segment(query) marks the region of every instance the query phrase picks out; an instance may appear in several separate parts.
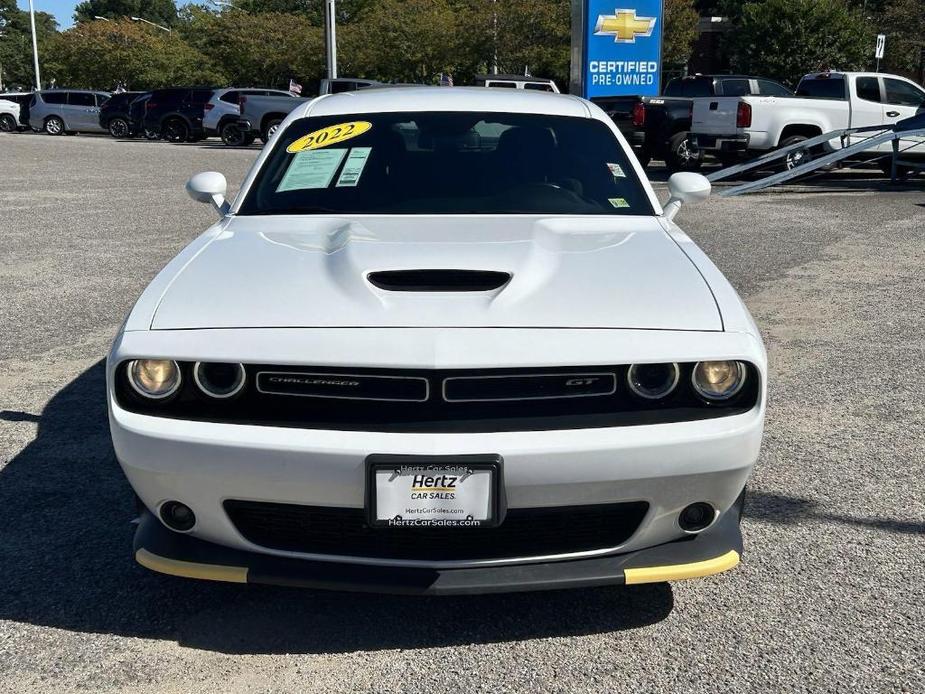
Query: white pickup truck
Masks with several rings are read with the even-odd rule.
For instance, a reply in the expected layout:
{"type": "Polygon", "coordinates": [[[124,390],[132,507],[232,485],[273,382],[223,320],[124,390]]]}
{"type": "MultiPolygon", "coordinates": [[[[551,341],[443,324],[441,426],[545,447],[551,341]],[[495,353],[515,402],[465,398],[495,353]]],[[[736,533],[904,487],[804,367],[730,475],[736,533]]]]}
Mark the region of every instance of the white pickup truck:
{"type": "MultiPolygon", "coordinates": [[[[794,96],[705,97],[694,100],[690,144],[708,154],[715,154],[726,164],[751,156],[757,156],[770,150],[794,144],[830,131],[880,125],[888,127],[925,109],[925,89],[908,79],[888,74],[853,72],[824,72],[806,75],[800,82],[794,96]]],[[[813,152],[797,148],[787,157],[787,167],[791,168],[812,158],[813,152]]],[[[914,158],[925,157],[925,142],[907,153],[914,158]]],[[[852,144],[868,137],[870,132],[851,135],[847,143],[852,144]]],[[[892,150],[890,142],[871,149],[886,153],[892,150]]],[[[839,138],[827,142],[832,149],[842,146],[839,138]]],[[[916,143],[903,139],[900,146],[904,148],[916,143]]],[[[884,166],[889,166],[889,159],[883,159],[884,166]]]]}

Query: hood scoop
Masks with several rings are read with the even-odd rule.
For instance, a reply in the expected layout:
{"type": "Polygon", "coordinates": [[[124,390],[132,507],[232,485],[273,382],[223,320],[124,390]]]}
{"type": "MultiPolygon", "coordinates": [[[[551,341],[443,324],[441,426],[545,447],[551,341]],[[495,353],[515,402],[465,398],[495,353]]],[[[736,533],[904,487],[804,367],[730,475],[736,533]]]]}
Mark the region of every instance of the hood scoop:
{"type": "Polygon", "coordinates": [[[396,270],[372,272],[367,275],[369,282],[380,289],[390,291],[415,292],[479,292],[495,290],[507,284],[512,277],[511,273],[496,271],[445,269],[415,269],[413,270],[396,270]]]}

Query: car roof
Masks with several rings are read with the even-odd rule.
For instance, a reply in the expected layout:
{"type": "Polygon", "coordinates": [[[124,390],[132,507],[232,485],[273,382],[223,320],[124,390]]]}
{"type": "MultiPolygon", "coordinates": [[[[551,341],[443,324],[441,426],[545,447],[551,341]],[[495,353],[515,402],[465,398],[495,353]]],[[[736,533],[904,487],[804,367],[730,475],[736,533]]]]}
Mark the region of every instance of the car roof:
{"type": "Polygon", "coordinates": [[[475,80],[492,80],[515,81],[524,81],[546,83],[551,83],[555,80],[549,78],[510,74],[484,74],[484,75],[475,75],[475,80]]]}
{"type": "Polygon", "coordinates": [[[293,117],[318,116],[361,113],[433,111],[531,113],[589,118],[591,114],[587,103],[576,96],[537,91],[517,90],[492,90],[481,87],[423,87],[415,89],[397,88],[379,88],[322,96],[298,107],[293,117]]]}
{"type": "Polygon", "coordinates": [[[62,88],[55,88],[57,89],[46,90],[42,90],[38,93],[43,95],[53,93],[79,93],[100,94],[109,96],[110,92],[80,89],[62,88]]]}
{"type": "Polygon", "coordinates": [[[882,73],[858,71],[848,71],[833,70],[829,71],[822,71],[805,74],[802,79],[811,78],[830,77],[834,76],[839,77],[865,76],[876,77],[897,77],[903,79],[908,79],[898,75],[893,75],[886,73],[882,73]]]}
{"type": "Polygon", "coordinates": [[[215,90],[215,87],[205,86],[183,86],[179,87],[170,87],[156,88],[150,91],[155,92],[180,92],[194,90],[215,90]]]}
{"type": "Polygon", "coordinates": [[[288,90],[272,87],[250,86],[240,86],[236,87],[217,88],[213,91],[216,96],[233,91],[238,91],[251,90],[264,91],[285,92],[288,90]]]}

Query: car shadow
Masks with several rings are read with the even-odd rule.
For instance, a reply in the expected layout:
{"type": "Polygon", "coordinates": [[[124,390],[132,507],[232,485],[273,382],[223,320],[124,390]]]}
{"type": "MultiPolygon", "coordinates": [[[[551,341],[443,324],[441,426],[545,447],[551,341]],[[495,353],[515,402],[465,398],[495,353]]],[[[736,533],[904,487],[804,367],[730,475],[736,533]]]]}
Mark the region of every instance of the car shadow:
{"type": "Polygon", "coordinates": [[[101,360],[59,391],[40,413],[0,410],[3,424],[37,425],[36,437],[0,470],[0,619],[77,631],[174,640],[189,647],[229,653],[323,653],[472,644],[619,631],[651,625],[665,619],[673,609],[673,590],[666,584],[546,592],[442,598],[355,594],[187,580],[153,573],[137,565],[131,557],[133,494],[115,459],[109,436],[105,399],[104,365],[101,360]]]}
{"type": "Polygon", "coordinates": [[[770,523],[792,525],[809,521],[859,526],[901,534],[914,534],[925,535],[925,522],[912,521],[876,516],[856,516],[832,512],[820,507],[817,501],[804,498],[749,490],[745,508],[746,517],[770,523]]]}

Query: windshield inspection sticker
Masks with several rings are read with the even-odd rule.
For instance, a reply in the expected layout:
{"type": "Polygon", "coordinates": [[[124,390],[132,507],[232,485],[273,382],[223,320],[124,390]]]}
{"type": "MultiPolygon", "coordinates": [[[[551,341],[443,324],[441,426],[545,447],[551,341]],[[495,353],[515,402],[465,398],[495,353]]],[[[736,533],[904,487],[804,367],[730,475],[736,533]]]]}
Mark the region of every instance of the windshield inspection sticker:
{"type": "Polygon", "coordinates": [[[351,149],[343,168],[337,181],[336,187],[355,187],[358,183],[372,148],[368,147],[359,147],[351,149]]]}
{"type": "Polygon", "coordinates": [[[317,130],[297,139],[287,147],[287,153],[295,153],[323,148],[349,140],[365,133],[372,128],[372,123],[365,121],[355,121],[333,125],[317,130]]]}
{"type": "Polygon", "coordinates": [[[625,198],[610,198],[609,201],[611,205],[615,208],[626,208],[631,207],[625,198]]]}
{"type": "Polygon", "coordinates": [[[611,175],[618,178],[624,178],[625,174],[622,168],[619,164],[613,163],[607,163],[607,166],[610,171],[611,175]]]}
{"type": "Polygon", "coordinates": [[[337,169],[346,154],[347,149],[330,149],[298,152],[291,162],[276,191],[281,192],[296,190],[328,188],[337,169]]]}

